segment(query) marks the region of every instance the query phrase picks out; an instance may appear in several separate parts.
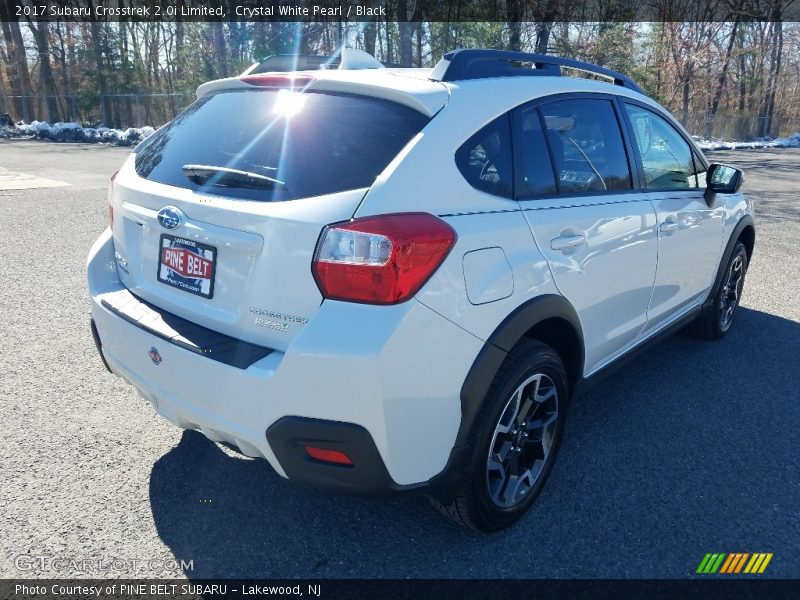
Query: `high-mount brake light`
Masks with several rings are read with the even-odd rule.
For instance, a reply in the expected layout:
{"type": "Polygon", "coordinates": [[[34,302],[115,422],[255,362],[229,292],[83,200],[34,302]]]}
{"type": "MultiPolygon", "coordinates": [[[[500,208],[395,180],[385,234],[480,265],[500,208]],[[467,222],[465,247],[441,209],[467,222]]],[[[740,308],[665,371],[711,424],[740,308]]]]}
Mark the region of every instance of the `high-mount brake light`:
{"type": "Polygon", "coordinates": [[[314,76],[302,75],[280,74],[270,73],[272,74],[265,74],[247,75],[240,77],[241,81],[250,85],[258,87],[277,89],[302,89],[311,84],[314,80],[314,76]]]}
{"type": "Polygon", "coordinates": [[[313,260],[312,271],[322,295],[328,299],[375,304],[396,304],[411,298],[425,283],[444,260],[456,241],[456,233],[448,224],[433,215],[425,213],[400,213],[354,219],[349,222],[329,225],[323,230],[313,260]]]}
{"type": "Polygon", "coordinates": [[[117,171],[111,176],[108,190],[107,195],[107,207],[109,227],[113,227],[114,216],[113,207],[113,191],[115,178],[116,178],[119,171],[117,171]]]}

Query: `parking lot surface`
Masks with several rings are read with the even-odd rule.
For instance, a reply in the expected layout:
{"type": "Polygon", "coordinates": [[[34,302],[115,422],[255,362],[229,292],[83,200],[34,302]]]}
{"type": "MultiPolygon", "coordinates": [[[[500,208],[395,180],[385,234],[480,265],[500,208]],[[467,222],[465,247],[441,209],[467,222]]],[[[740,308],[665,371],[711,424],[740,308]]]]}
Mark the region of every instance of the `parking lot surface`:
{"type": "Polygon", "coordinates": [[[773,552],[765,577],[800,577],[800,266],[800,201],[797,194],[800,149],[710,153],[711,161],[732,163],[747,170],[745,189],[755,201],[758,231],[755,254],[747,278],[742,308],[730,334],[720,343],[704,343],[678,334],[630,364],[588,395],[573,402],[560,457],[536,507],[511,531],[487,536],[464,532],[447,523],[420,497],[373,499],[332,495],[293,484],[276,475],[264,460],[247,459],[192,432],[184,432],[166,423],[129,387],[103,370],[89,332],[84,266],[89,247],[106,225],[105,195],[109,179],[129,150],[105,146],[0,140],[0,546],[0,577],[134,576],[320,578],[491,577],[691,577],[706,552],[773,552]],[[129,568],[98,572],[70,562],[54,567],[52,560],[153,561],[136,573],[129,568]]]}

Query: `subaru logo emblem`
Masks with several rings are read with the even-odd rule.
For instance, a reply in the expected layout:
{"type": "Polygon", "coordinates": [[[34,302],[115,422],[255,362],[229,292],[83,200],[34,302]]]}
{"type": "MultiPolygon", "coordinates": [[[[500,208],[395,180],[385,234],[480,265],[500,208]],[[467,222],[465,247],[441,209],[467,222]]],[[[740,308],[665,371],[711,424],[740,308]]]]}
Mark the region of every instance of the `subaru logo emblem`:
{"type": "Polygon", "coordinates": [[[150,351],[148,353],[149,357],[155,365],[159,365],[162,361],[162,357],[158,351],[155,347],[151,347],[150,351]]]}
{"type": "Polygon", "coordinates": [[[185,215],[179,208],[172,206],[167,206],[158,211],[157,220],[161,226],[168,230],[173,230],[182,225],[185,220],[185,215]]]}

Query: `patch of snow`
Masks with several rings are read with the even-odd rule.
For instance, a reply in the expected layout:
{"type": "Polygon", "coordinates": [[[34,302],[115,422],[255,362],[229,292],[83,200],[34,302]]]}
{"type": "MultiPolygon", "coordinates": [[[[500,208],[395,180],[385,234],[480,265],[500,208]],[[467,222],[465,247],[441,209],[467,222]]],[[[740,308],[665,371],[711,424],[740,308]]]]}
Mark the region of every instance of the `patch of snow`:
{"type": "MultiPolygon", "coordinates": [[[[42,139],[59,142],[73,142],[106,143],[121,146],[134,146],[154,133],[155,129],[151,127],[116,129],[104,127],[84,127],[76,122],[60,122],[53,124],[43,121],[34,121],[29,124],[20,122],[13,126],[0,123],[0,138],[19,137],[42,139]]],[[[800,131],[787,137],[771,139],[765,138],[749,142],[710,140],[697,136],[693,136],[699,147],[705,151],[770,148],[800,148],[800,131]]]]}
{"type": "Polygon", "coordinates": [[[771,139],[765,138],[750,142],[711,140],[704,139],[696,136],[693,136],[699,147],[704,151],[769,148],[796,148],[800,147],[800,131],[787,137],[771,139]]]}
{"type": "Polygon", "coordinates": [[[0,127],[0,137],[16,137],[41,139],[59,142],[73,142],[106,143],[121,146],[134,146],[154,133],[155,129],[151,127],[116,129],[101,127],[96,128],[84,127],[80,124],[75,122],[60,122],[52,124],[45,121],[34,121],[29,124],[20,122],[12,127],[5,125],[0,127]]]}

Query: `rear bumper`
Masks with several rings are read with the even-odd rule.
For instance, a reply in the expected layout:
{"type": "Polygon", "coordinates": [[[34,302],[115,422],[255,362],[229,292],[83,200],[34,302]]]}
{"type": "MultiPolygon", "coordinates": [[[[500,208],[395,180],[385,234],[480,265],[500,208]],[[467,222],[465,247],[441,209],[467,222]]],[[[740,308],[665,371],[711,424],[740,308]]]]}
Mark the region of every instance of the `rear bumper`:
{"type": "Polygon", "coordinates": [[[284,472],[289,479],[310,485],[350,493],[375,494],[422,489],[427,485],[414,485],[400,486],[392,480],[369,432],[363,427],[355,424],[298,417],[283,417],[269,427],[266,433],[268,442],[284,472]],[[341,452],[351,459],[353,465],[338,465],[322,462],[309,456],[305,449],[306,445],[341,452]]]}
{"type": "Polygon", "coordinates": [[[234,444],[246,455],[266,458],[280,475],[308,483],[346,491],[371,493],[421,488],[445,469],[461,420],[460,388],[483,342],[414,300],[396,306],[384,307],[325,301],[315,317],[292,342],[286,352],[272,351],[243,368],[212,359],[160,337],[112,310],[111,299],[125,289],[117,277],[111,237],[108,231],[93,245],[87,267],[94,328],[100,353],[109,369],[135,387],[163,417],[182,428],[199,430],[212,440],[234,444]],[[307,460],[297,440],[326,441],[353,451],[354,468],[348,470],[307,460]],[[152,359],[151,350],[155,350],[159,360],[152,359]]]}

